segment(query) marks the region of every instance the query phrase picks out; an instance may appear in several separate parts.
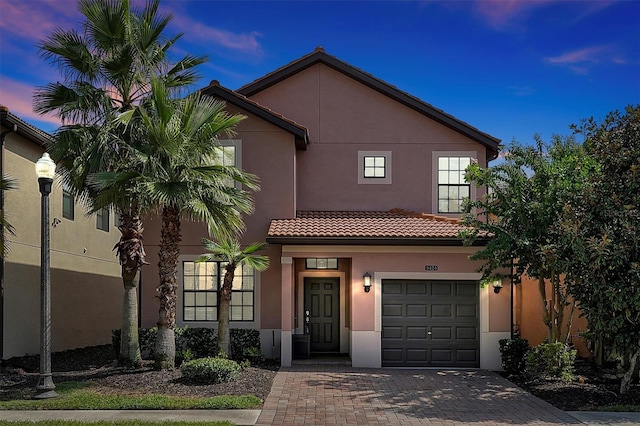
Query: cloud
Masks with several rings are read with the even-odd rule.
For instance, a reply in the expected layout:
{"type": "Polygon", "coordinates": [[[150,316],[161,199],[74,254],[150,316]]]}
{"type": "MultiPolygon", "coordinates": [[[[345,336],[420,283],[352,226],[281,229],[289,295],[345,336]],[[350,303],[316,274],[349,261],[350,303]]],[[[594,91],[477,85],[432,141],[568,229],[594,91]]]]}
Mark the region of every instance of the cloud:
{"type": "Polygon", "coordinates": [[[193,41],[197,41],[216,44],[225,48],[238,51],[257,54],[261,53],[261,46],[257,39],[261,36],[258,32],[244,33],[233,33],[229,31],[208,26],[192,19],[188,16],[175,14],[172,22],[178,30],[185,33],[185,37],[193,41]]]}
{"type": "Polygon", "coordinates": [[[24,120],[30,122],[35,121],[52,124],[56,127],[61,125],[60,119],[47,115],[39,115],[33,112],[32,100],[33,98],[34,87],[30,85],[7,78],[0,75],[0,104],[5,106],[14,114],[24,120]]]}
{"type": "Polygon", "coordinates": [[[475,12],[483,18],[487,25],[495,29],[507,29],[515,27],[519,21],[527,18],[533,10],[545,6],[553,0],[538,0],[534,1],[514,0],[476,0],[474,4],[475,12]]]}
{"type": "Polygon", "coordinates": [[[575,73],[583,75],[588,74],[590,67],[595,64],[606,63],[611,63],[619,65],[626,65],[627,61],[618,51],[614,46],[604,45],[599,45],[568,51],[556,56],[545,57],[544,60],[547,63],[560,66],[565,66],[575,73]]]}
{"type": "Polygon", "coordinates": [[[67,29],[78,25],[81,19],[80,13],[71,5],[65,1],[40,1],[28,0],[24,2],[18,2],[2,1],[2,20],[0,20],[0,31],[10,34],[14,36],[19,36],[22,40],[39,41],[50,35],[55,28],[60,27],[67,29]]]}
{"type": "Polygon", "coordinates": [[[513,95],[518,96],[528,96],[533,94],[537,91],[535,89],[529,86],[511,86],[508,88],[513,95]]]}

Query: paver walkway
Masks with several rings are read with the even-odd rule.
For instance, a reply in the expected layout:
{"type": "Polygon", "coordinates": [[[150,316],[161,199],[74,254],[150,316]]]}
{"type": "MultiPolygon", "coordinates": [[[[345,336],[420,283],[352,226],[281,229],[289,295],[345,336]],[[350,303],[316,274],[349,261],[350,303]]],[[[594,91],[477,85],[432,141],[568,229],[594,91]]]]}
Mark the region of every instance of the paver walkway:
{"type": "Polygon", "coordinates": [[[282,368],[275,377],[271,392],[266,400],[256,425],[409,425],[504,425],[525,424],[530,426],[547,425],[578,425],[582,423],[560,410],[522,390],[493,372],[478,370],[469,371],[451,370],[360,369],[348,367],[322,366],[295,366],[288,368],[282,368]]]}

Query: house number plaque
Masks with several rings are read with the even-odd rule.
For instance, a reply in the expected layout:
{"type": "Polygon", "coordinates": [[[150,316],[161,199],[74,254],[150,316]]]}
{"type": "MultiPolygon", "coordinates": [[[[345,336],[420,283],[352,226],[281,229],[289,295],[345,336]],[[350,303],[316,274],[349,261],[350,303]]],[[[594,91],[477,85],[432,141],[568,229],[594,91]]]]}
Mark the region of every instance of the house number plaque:
{"type": "Polygon", "coordinates": [[[438,271],[438,265],[426,265],[425,267],[425,271],[433,272],[438,271]]]}

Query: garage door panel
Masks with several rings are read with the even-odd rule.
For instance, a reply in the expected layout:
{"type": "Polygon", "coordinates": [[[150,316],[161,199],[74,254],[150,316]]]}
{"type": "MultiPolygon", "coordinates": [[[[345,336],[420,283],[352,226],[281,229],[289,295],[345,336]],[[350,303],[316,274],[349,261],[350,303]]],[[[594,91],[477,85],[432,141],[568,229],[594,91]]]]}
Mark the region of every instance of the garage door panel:
{"type": "Polygon", "coordinates": [[[423,318],[427,316],[427,306],[423,304],[410,304],[405,306],[407,306],[407,317],[423,317],[423,318]]]}
{"type": "Polygon", "coordinates": [[[428,331],[426,327],[406,327],[406,339],[409,340],[424,340],[426,339],[428,335],[428,331]]]}
{"type": "Polygon", "coordinates": [[[403,306],[400,304],[384,304],[382,310],[383,316],[390,317],[403,317],[403,306]]]}
{"type": "Polygon", "coordinates": [[[382,331],[382,337],[386,339],[402,339],[403,337],[403,327],[399,326],[394,327],[392,326],[386,326],[382,331]]]}
{"type": "Polygon", "coordinates": [[[390,367],[479,367],[479,312],[478,305],[479,283],[475,281],[396,280],[382,280],[382,365],[390,367]]]}
{"type": "Polygon", "coordinates": [[[432,304],[431,307],[431,317],[434,318],[450,318],[452,315],[452,308],[451,304],[432,304]]]}

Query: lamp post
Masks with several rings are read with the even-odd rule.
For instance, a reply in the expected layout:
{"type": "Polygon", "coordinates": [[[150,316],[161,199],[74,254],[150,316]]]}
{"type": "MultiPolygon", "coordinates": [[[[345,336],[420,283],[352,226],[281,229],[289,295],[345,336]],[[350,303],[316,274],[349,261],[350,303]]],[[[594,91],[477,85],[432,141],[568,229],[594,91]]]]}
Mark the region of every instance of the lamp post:
{"type": "Polygon", "coordinates": [[[55,386],[52,379],[51,368],[51,324],[50,259],[49,198],[52,188],[53,179],[55,175],[56,163],[50,158],[48,153],[44,153],[36,163],[35,167],[41,195],[41,314],[40,361],[40,371],[38,383],[36,387],[37,394],[33,398],[44,399],[56,397],[55,386]]]}

